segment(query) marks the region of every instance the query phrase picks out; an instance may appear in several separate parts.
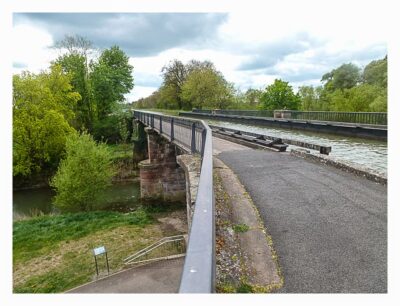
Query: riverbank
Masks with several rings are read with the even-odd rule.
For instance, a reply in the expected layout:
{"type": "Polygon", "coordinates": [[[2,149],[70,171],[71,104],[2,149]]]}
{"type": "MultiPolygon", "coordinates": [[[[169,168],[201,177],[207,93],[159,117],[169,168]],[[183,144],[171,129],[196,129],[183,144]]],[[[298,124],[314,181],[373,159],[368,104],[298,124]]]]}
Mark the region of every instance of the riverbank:
{"type": "MultiPolygon", "coordinates": [[[[112,145],[107,145],[111,153],[111,158],[116,170],[116,173],[112,180],[113,183],[118,182],[125,182],[134,181],[138,176],[138,169],[133,159],[133,155],[132,144],[116,144],[112,145]]],[[[36,174],[28,178],[17,177],[13,177],[13,191],[26,190],[36,189],[43,188],[49,188],[49,182],[54,173],[43,171],[42,173],[36,174]]]]}
{"type": "MultiPolygon", "coordinates": [[[[176,204],[158,204],[139,208],[135,212],[126,213],[111,211],[103,211],[58,215],[49,215],[32,218],[28,220],[17,221],[13,222],[13,292],[18,293],[39,293],[62,292],[95,279],[96,274],[92,252],[93,248],[103,245],[107,248],[110,270],[110,274],[124,269],[122,260],[131,254],[155,242],[163,237],[187,233],[186,214],[184,206],[176,204]]],[[[102,257],[99,261],[101,274],[107,271],[102,257]]]]}

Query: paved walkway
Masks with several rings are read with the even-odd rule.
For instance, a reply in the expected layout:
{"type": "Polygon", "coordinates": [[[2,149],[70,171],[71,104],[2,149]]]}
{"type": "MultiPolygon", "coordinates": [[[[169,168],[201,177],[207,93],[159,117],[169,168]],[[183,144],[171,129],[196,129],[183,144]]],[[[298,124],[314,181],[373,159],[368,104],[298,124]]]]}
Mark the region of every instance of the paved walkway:
{"type": "Polygon", "coordinates": [[[162,261],[135,268],[128,269],[94,282],[92,282],[67,292],[69,293],[178,293],[180,281],[184,262],[184,257],[176,259],[162,261]]]}
{"type": "Polygon", "coordinates": [[[387,191],[386,187],[331,167],[314,163],[283,153],[248,149],[214,137],[214,153],[219,153],[218,157],[234,171],[251,196],[273,240],[285,280],[284,285],[279,292],[298,293],[333,293],[337,292],[378,293],[387,292],[387,191]]]}

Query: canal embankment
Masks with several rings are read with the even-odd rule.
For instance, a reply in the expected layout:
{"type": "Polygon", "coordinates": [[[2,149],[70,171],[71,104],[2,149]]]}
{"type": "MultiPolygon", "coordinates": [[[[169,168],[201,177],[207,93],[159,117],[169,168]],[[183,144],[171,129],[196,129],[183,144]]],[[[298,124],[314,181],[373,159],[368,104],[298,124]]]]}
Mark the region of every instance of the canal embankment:
{"type": "Polygon", "coordinates": [[[220,114],[212,114],[193,112],[179,112],[180,116],[192,117],[206,120],[208,119],[213,120],[226,121],[250,125],[266,126],[280,128],[291,129],[338,135],[371,139],[382,140],[387,140],[387,126],[383,127],[359,124],[353,124],[337,122],[320,121],[279,118],[257,117],[220,114]]]}
{"type": "Polygon", "coordinates": [[[331,149],[328,156],[321,154],[316,150],[301,147],[291,144],[287,148],[286,152],[295,151],[306,149],[310,153],[306,153],[316,157],[315,160],[320,159],[324,164],[326,160],[333,162],[331,164],[343,165],[343,169],[346,167],[359,170],[374,175],[385,178],[387,177],[387,159],[388,153],[387,142],[353,137],[349,137],[327,134],[308,132],[267,127],[250,125],[221,121],[215,121],[209,120],[208,123],[213,126],[218,126],[219,128],[230,129],[270,136],[283,139],[290,139],[294,143],[298,142],[314,144],[316,145],[330,147],[331,149]]]}

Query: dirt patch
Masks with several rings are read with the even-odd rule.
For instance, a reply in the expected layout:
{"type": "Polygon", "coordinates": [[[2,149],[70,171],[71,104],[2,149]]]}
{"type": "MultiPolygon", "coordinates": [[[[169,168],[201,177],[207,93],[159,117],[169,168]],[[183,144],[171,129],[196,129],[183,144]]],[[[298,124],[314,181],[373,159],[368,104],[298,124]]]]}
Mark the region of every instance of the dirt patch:
{"type": "Polygon", "coordinates": [[[259,214],[250,197],[234,173],[221,161],[214,158],[214,174],[216,201],[216,228],[217,250],[217,288],[219,292],[269,292],[282,286],[283,282],[273,245],[271,237],[267,233],[259,214]]]}

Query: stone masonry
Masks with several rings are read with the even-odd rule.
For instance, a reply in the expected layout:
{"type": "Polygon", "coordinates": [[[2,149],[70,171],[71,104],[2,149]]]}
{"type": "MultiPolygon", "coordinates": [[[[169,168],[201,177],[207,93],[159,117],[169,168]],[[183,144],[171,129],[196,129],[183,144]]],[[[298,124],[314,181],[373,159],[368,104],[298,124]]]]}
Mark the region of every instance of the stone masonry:
{"type": "Polygon", "coordinates": [[[141,198],[149,200],[153,200],[176,201],[185,202],[186,196],[186,189],[185,174],[181,167],[177,164],[176,157],[177,154],[175,145],[169,142],[152,129],[152,128],[145,128],[148,139],[148,156],[149,158],[139,163],[140,175],[140,182],[141,198]]]}

